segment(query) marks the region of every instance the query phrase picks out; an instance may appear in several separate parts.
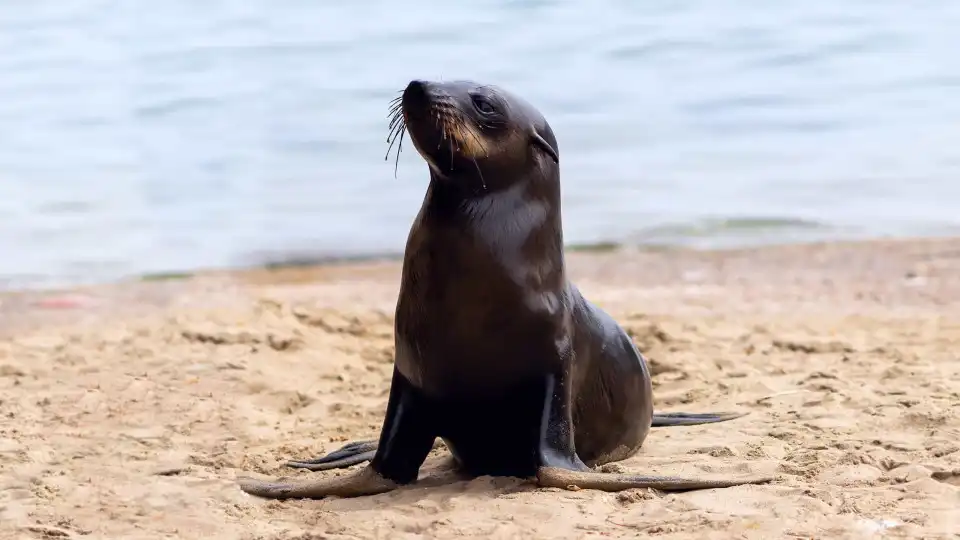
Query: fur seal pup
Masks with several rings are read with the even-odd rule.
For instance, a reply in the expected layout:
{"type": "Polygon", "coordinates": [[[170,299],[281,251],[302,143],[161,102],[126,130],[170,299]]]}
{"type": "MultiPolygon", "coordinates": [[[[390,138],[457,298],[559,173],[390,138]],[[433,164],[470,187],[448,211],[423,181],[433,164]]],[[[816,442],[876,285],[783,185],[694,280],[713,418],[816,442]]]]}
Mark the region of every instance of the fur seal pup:
{"type": "Polygon", "coordinates": [[[392,104],[391,144],[406,131],[430,170],[430,183],[407,240],[395,317],[395,363],[380,440],[355,442],[321,458],[291,465],[318,470],[370,461],[361,470],[344,476],[296,482],[265,481],[243,476],[237,482],[248,494],[275,499],[361,496],[385,492],[416,481],[420,467],[439,437],[447,445],[459,470],[468,475],[535,477],[537,485],[614,491],[646,487],[668,490],[715,488],[769,482],[772,477],[726,478],[688,478],[596,472],[592,467],[630,457],[639,450],[652,426],[685,425],[730,420],[742,414],[653,414],[651,377],[645,360],[616,320],[586,300],[566,276],[561,222],[558,144],[550,125],[532,105],[500,88],[464,81],[442,83],[413,80],[392,104]]]}

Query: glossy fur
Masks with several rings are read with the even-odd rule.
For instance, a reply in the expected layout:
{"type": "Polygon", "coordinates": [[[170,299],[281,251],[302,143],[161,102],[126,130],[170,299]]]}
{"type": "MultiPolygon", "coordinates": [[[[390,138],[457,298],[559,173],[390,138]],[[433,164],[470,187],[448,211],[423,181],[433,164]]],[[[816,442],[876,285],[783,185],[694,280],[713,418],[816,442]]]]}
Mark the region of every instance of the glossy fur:
{"type": "MultiPolygon", "coordinates": [[[[685,425],[730,420],[738,414],[653,415],[651,380],[647,365],[627,334],[608,314],[586,300],[566,276],[561,221],[559,153],[555,136],[543,116],[527,102],[501,89],[469,82],[438,83],[413,80],[403,93],[400,109],[412,142],[429,166],[431,183],[408,236],[395,321],[396,360],[387,409],[379,441],[356,442],[320,458],[289,465],[315,470],[343,467],[370,460],[364,474],[399,485],[415,481],[420,467],[438,437],[444,441],[462,471],[471,475],[538,477],[542,486],[568,480],[563,470],[599,490],[654,485],[667,489],[686,489],[766,481],[703,481],[595,473],[589,467],[628,458],[641,447],[652,425],[685,425]]],[[[244,490],[267,497],[320,496],[334,491],[292,489],[289,484],[268,484],[247,479],[244,490]]]]}

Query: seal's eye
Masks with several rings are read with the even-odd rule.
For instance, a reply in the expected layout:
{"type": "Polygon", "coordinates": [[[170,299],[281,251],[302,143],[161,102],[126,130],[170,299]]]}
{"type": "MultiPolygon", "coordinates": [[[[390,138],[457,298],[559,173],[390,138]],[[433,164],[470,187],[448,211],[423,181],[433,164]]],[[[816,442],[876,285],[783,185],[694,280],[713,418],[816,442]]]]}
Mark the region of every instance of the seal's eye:
{"type": "Polygon", "coordinates": [[[481,112],[485,114],[489,114],[494,112],[494,109],[491,103],[482,96],[472,96],[472,100],[475,107],[481,112]]]}

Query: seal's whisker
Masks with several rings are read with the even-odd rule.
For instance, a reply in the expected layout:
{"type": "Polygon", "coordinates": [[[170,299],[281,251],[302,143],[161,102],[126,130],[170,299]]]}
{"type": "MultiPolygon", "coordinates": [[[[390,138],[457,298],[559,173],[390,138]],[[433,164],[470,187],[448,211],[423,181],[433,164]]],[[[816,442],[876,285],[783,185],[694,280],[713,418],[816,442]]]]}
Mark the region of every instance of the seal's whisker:
{"type": "Polygon", "coordinates": [[[395,113],[390,117],[390,121],[387,126],[391,132],[396,129],[398,124],[403,120],[400,114],[395,113]]]}
{"type": "Polygon", "coordinates": [[[389,123],[389,127],[391,131],[396,128],[398,124],[404,123],[405,120],[402,109],[402,105],[398,106],[391,107],[389,116],[390,120],[389,123]]]}
{"type": "Polygon", "coordinates": [[[392,110],[388,116],[389,120],[388,124],[391,128],[400,120],[399,115],[400,117],[400,111],[394,110],[392,110]]]}
{"type": "MultiPolygon", "coordinates": [[[[465,123],[470,122],[454,104],[443,99],[431,104],[428,111],[429,115],[433,118],[435,126],[440,136],[437,142],[437,149],[440,150],[445,142],[447,143],[451,156],[461,152],[468,146],[474,146],[465,144],[469,136],[474,141],[476,146],[482,148],[485,156],[489,156],[486,147],[478,137],[474,130],[465,128],[465,123]]],[[[478,173],[483,189],[487,188],[482,172],[475,157],[470,157],[478,173]]],[[[450,167],[452,171],[454,166],[451,161],[450,167]]]]}
{"type": "Polygon", "coordinates": [[[401,96],[391,101],[388,129],[388,134],[387,138],[388,146],[385,156],[385,160],[388,160],[392,148],[397,142],[397,148],[395,166],[395,179],[398,171],[399,157],[402,150],[402,145],[404,134],[406,130],[406,121],[402,106],[401,96]]]}
{"type": "MultiPolygon", "coordinates": [[[[402,150],[403,136],[406,130],[401,130],[399,133],[399,137],[394,139],[397,143],[397,150],[395,160],[395,179],[398,171],[399,156],[402,150]]],[[[384,159],[387,160],[389,157],[390,150],[393,145],[393,141],[391,141],[384,159]]]]}
{"type": "Polygon", "coordinates": [[[395,178],[397,177],[398,165],[399,161],[399,157],[402,146],[403,136],[406,130],[400,131],[400,137],[397,151],[396,155],[395,166],[395,178]]]}
{"type": "Polygon", "coordinates": [[[442,128],[442,132],[445,140],[449,140],[451,144],[455,142],[459,143],[457,130],[459,129],[456,122],[456,117],[447,110],[442,110],[440,113],[442,128]]]}
{"type": "Polygon", "coordinates": [[[387,137],[387,141],[390,142],[394,140],[400,132],[404,130],[405,126],[404,122],[401,120],[391,126],[387,137]]]}
{"type": "MultiPolygon", "coordinates": [[[[398,139],[395,137],[388,140],[388,147],[387,151],[385,155],[385,159],[386,161],[389,157],[390,152],[392,149],[394,144],[398,139]]],[[[399,147],[398,150],[399,152],[399,147]]]]}
{"type": "Polygon", "coordinates": [[[480,168],[475,158],[471,159],[477,171],[481,181],[481,185],[485,191],[487,188],[484,178],[480,168]]]}
{"type": "MultiPolygon", "coordinates": [[[[441,132],[441,136],[442,138],[443,129],[439,115],[437,115],[434,111],[430,111],[435,121],[435,126],[437,130],[441,132]]],[[[440,148],[440,144],[438,141],[438,149],[440,148]]]]}
{"type": "MultiPolygon", "coordinates": [[[[489,154],[485,145],[481,142],[476,133],[472,130],[466,130],[473,138],[478,146],[483,149],[484,155],[485,157],[489,157],[489,154]]],[[[472,161],[477,171],[480,178],[482,188],[486,191],[487,187],[481,170],[477,162],[475,157],[471,157],[471,161],[472,161]]]]}
{"type": "Polygon", "coordinates": [[[402,125],[399,125],[393,128],[392,128],[387,138],[387,142],[392,142],[404,128],[402,125]]]}
{"type": "Polygon", "coordinates": [[[388,117],[390,118],[395,117],[398,112],[402,110],[402,102],[398,102],[388,107],[388,117]]]}
{"type": "Polygon", "coordinates": [[[389,123],[389,127],[391,130],[395,128],[400,123],[404,122],[402,111],[399,111],[394,114],[389,123]]]}
{"type": "MultiPolygon", "coordinates": [[[[387,153],[385,156],[385,161],[389,157],[389,153],[393,148],[394,144],[399,142],[402,137],[403,130],[401,130],[388,141],[388,146],[387,153]]],[[[399,151],[399,145],[398,147],[398,153],[399,151]]]]}
{"type": "Polygon", "coordinates": [[[441,134],[441,138],[438,142],[438,148],[439,150],[444,140],[450,141],[451,146],[452,144],[452,132],[450,129],[450,123],[449,114],[441,109],[433,109],[432,112],[440,128],[441,134]]]}
{"type": "Polygon", "coordinates": [[[460,143],[457,139],[457,127],[452,119],[448,115],[444,119],[444,128],[445,138],[448,142],[452,153],[453,146],[455,142],[460,143]]]}
{"type": "Polygon", "coordinates": [[[484,155],[485,157],[489,157],[489,153],[488,153],[486,145],[482,143],[478,136],[473,130],[469,130],[470,135],[471,135],[479,147],[483,149],[484,155]]]}

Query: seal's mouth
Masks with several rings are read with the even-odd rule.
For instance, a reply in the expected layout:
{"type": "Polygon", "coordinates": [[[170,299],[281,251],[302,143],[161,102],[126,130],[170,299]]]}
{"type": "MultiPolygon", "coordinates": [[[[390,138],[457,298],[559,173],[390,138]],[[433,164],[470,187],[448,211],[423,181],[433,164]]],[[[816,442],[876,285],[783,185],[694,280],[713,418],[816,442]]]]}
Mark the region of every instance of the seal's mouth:
{"type": "Polygon", "coordinates": [[[424,81],[414,80],[409,83],[401,95],[391,101],[387,156],[394,143],[398,143],[398,157],[405,130],[409,131],[411,139],[419,154],[437,171],[453,171],[461,162],[477,168],[476,159],[489,156],[486,139],[476,124],[464,112],[454,97],[445,93],[440,85],[424,81]]]}

